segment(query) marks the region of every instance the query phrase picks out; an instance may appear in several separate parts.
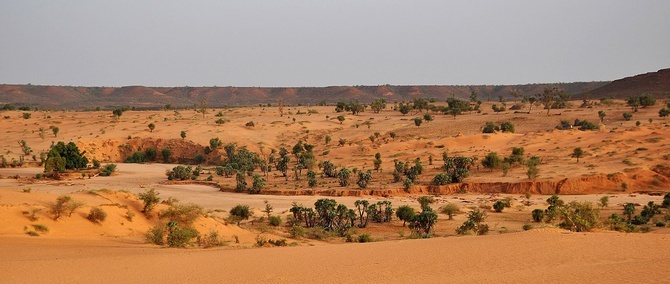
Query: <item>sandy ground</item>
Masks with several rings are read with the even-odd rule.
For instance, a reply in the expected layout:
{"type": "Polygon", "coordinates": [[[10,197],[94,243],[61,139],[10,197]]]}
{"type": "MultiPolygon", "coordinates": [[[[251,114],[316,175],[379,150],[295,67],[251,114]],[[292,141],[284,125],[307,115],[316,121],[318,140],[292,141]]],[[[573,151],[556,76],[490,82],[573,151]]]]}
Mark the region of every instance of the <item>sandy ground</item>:
{"type": "Polygon", "coordinates": [[[395,241],[361,244],[241,250],[228,250],[224,249],[200,250],[162,249],[140,245],[109,242],[72,241],[17,238],[3,238],[0,246],[3,256],[0,262],[0,276],[4,283],[129,283],[133,282],[206,283],[230,282],[247,283],[445,283],[620,283],[624,282],[667,283],[667,272],[670,267],[668,239],[670,234],[573,233],[555,229],[545,229],[505,235],[474,237],[462,237],[395,241]]]}

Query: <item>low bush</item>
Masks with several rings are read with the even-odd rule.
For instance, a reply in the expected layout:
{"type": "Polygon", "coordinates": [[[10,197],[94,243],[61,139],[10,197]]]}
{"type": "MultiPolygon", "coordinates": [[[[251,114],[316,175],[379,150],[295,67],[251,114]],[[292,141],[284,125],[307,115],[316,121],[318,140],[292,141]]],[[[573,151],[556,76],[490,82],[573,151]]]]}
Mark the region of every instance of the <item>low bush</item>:
{"type": "Polygon", "coordinates": [[[101,176],[109,176],[113,174],[116,170],[116,164],[108,164],[101,168],[99,174],[101,176]]]}
{"type": "Polygon", "coordinates": [[[221,246],[225,246],[226,242],[222,240],[222,239],[217,231],[210,231],[209,234],[203,236],[203,237],[199,238],[199,245],[204,248],[216,247],[221,246]]]}
{"type": "Polygon", "coordinates": [[[92,207],[87,217],[87,219],[91,221],[91,222],[98,223],[102,222],[106,219],[107,215],[107,213],[102,209],[98,207],[92,207]]]}
{"type": "Polygon", "coordinates": [[[366,233],[358,236],[358,242],[361,243],[373,242],[374,241],[371,235],[366,233]]]}
{"type": "Polygon", "coordinates": [[[544,210],[540,209],[536,209],[532,211],[532,217],[534,222],[541,222],[544,217],[544,210]]]}
{"type": "Polygon", "coordinates": [[[44,233],[49,232],[49,228],[46,225],[42,224],[32,224],[32,226],[34,229],[36,231],[44,233]]]}
{"type": "Polygon", "coordinates": [[[493,205],[493,209],[494,209],[496,213],[497,211],[498,213],[502,212],[505,207],[505,202],[498,200],[493,205]]]}
{"type": "Polygon", "coordinates": [[[197,218],[203,215],[203,209],[201,206],[191,203],[187,204],[176,204],[165,210],[160,213],[159,216],[160,219],[166,219],[172,222],[177,222],[178,224],[182,224],[190,226],[194,223],[197,218]]]}
{"type": "Polygon", "coordinates": [[[147,158],[145,153],[140,151],[137,151],[130,156],[125,159],[124,162],[125,163],[143,163],[147,162],[147,158]]]}
{"type": "Polygon", "coordinates": [[[275,226],[279,226],[283,223],[282,222],[281,216],[270,216],[268,219],[270,225],[275,226]]]}
{"type": "Polygon", "coordinates": [[[195,228],[189,227],[179,227],[176,223],[170,222],[172,223],[168,223],[169,230],[167,238],[167,242],[168,246],[173,247],[185,247],[191,243],[191,241],[199,236],[199,232],[195,228]]]}

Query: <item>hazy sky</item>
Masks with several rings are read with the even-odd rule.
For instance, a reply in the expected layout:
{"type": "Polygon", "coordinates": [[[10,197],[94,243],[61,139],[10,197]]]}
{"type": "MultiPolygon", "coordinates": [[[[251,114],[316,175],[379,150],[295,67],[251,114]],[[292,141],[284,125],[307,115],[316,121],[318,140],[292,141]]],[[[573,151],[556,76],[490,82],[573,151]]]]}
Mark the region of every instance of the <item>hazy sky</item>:
{"type": "Polygon", "coordinates": [[[307,0],[137,1],[56,1],[0,0],[0,83],[18,83],[97,86],[143,85],[152,86],[304,86],[401,84],[499,84],[609,80],[670,67],[670,1],[594,1],[485,1],[307,0]]]}

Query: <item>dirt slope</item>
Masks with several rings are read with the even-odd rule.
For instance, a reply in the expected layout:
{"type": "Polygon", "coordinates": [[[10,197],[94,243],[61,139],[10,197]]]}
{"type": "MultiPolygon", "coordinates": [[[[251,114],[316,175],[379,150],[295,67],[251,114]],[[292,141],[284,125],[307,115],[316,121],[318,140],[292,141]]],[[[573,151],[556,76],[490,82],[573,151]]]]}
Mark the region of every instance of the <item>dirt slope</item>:
{"type": "Polygon", "coordinates": [[[595,89],[590,92],[592,98],[610,97],[619,98],[625,98],[634,95],[639,95],[645,93],[649,93],[657,95],[662,95],[670,93],[670,68],[668,69],[662,69],[656,72],[651,72],[637,75],[616,80],[608,84],[595,89]]]}

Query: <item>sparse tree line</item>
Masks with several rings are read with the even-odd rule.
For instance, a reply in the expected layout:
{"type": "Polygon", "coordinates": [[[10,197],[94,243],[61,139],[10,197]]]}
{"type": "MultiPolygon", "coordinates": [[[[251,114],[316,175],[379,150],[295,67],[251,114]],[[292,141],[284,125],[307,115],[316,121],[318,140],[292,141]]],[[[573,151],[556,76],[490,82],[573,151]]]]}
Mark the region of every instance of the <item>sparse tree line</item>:
{"type": "Polygon", "coordinates": [[[590,202],[582,202],[574,201],[566,203],[555,194],[546,200],[549,205],[546,210],[538,209],[533,210],[531,215],[534,222],[543,222],[550,223],[559,222],[557,225],[561,228],[577,232],[589,231],[594,228],[601,226],[612,230],[626,232],[648,232],[651,228],[647,225],[651,222],[653,226],[660,227],[666,227],[666,222],[670,220],[670,212],[667,212],[663,218],[653,218],[656,216],[662,214],[661,208],[667,209],[670,205],[670,192],[664,196],[661,206],[651,201],[647,203],[637,215],[635,208],[642,205],[631,203],[625,203],[622,207],[622,215],[615,213],[608,217],[605,222],[600,223],[600,209],[608,207],[609,203],[609,196],[604,196],[600,199],[598,207],[590,202]]]}

